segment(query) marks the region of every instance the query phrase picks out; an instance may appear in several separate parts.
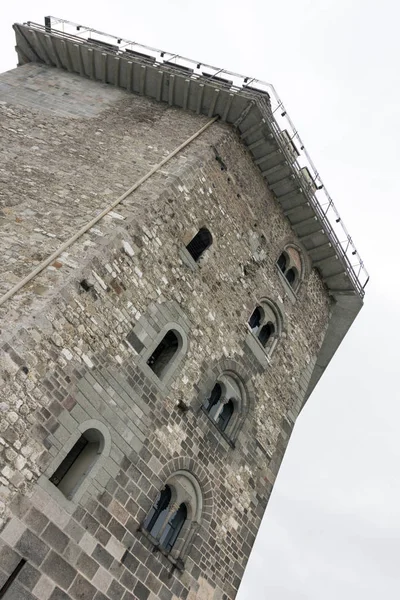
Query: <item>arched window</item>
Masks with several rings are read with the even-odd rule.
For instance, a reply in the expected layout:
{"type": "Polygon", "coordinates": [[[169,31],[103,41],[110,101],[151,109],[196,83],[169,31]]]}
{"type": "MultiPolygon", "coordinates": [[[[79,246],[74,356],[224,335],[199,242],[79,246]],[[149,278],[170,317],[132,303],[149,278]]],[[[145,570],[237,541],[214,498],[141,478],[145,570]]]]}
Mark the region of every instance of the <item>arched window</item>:
{"type": "Polygon", "coordinates": [[[198,482],[191,473],[183,470],[173,474],[158,495],[143,523],[143,529],[155,539],[158,547],[168,553],[173,552],[176,557],[182,555],[187,549],[188,543],[194,531],[193,526],[200,524],[202,505],[202,496],[198,482]]]}
{"type": "Polygon", "coordinates": [[[240,387],[233,377],[227,374],[224,374],[219,377],[210,394],[206,399],[203,406],[205,411],[220,431],[224,432],[226,431],[231,433],[235,427],[236,417],[241,410],[242,404],[242,391],[240,387]]]}
{"type": "Polygon", "coordinates": [[[210,232],[207,228],[201,228],[198,232],[186,247],[186,248],[194,260],[194,261],[198,262],[201,257],[205,251],[210,247],[213,241],[212,236],[210,232]]]}
{"type": "Polygon", "coordinates": [[[179,334],[173,330],[169,330],[148,359],[147,364],[158,377],[162,379],[175,356],[178,352],[181,345],[181,338],[179,334]]]}
{"type": "Polygon", "coordinates": [[[282,325],[279,311],[277,309],[271,301],[265,300],[256,307],[250,317],[248,323],[250,330],[262,346],[270,353],[271,353],[275,346],[275,343],[281,332],[282,325]],[[257,319],[253,316],[257,314],[257,319]]]}
{"type": "Polygon", "coordinates": [[[88,429],[81,435],[54,472],[49,479],[68,499],[72,498],[97,461],[102,451],[104,443],[103,435],[96,429],[88,429]]]}
{"type": "Polygon", "coordinates": [[[302,272],[302,260],[299,251],[292,246],[287,246],[278,258],[277,265],[279,269],[282,273],[286,280],[293,290],[297,289],[299,284],[302,272]]]}

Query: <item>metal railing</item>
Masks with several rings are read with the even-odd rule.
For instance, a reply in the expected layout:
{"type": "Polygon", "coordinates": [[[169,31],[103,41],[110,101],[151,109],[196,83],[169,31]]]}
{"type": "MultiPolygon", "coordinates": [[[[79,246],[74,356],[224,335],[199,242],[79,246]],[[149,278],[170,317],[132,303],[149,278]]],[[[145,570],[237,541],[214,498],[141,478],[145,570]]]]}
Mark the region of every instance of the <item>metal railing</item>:
{"type": "Polygon", "coordinates": [[[99,31],[89,27],[51,16],[45,18],[45,26],[30,22],[27,25],[59,35],[77,43],[88,42],[107,51],[122,55],[126,52],[130,53],[146,63],[159,65],[180,70],[189,78],[212,81],[233,93],[240,92],[252,99],[260,98],[259,106],[263,113],[267,104],[260,99],[268,99],[269,110],[266,116],[269,126],[273,131],[283,153],[295,172],[295,177],[320,221],[323,228],[341,260],[357,292],[363,297],[365,288],[369,280],[369,275],[349,233],[342,220],[333,201],[298,132],[286,110],[273,85],[250,76],[246,76],[179,55],[99,31]],[[281,133],[286,130],[290,140],[295,145],[298,155],[296,159],[285,143],[281,133]],[[312,188],[301,171],[306,167],[311,175],[313,184],[312,188]]]}

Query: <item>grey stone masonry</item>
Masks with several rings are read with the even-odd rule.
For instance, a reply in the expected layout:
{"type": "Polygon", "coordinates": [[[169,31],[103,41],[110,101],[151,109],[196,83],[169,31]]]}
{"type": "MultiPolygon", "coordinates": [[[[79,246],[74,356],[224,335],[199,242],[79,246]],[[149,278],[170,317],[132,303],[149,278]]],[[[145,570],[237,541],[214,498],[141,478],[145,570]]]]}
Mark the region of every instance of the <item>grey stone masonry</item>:
{"type": "MultiPolygon", "coordinates": [[[[275,263],[288,243],[303,248],[234,129],[216,121],[0,308],[0,590],[8,585],[5,597],[31,600],[234,599],[296,419],[302,407],[331,313],[331,299],[318,273],[306,262],[297,292],[290,292],[275,263]],[[191,510],[171,551],[163,550],[144,525],[145,518],[166,483],[179,491],[191,510]],[[248,319],[263,298],[271,301],[281,316],[282,326],[272,353],[267,352],[249,329],[248,319]],[[207,400],[217,380],[235,382],[232,424],[223,431],[207,409],[207,400]],[[85,442],[88,462],[77,483],[64,474],[65,490],[54,481],[55,473],[79,443],[85,442]],[[158,375],[152,366],[156,349],[170,329],[174,332],[177,348],[168,368],[158,375]],[[186,245],[203,226],[211,232],[212,244],[197,263],[190,258],[186,245]]],[[[0,76],[0,228],[0,290],[3,294],[79,229],[205,124],[208,119],[43,65],[28,64],[0,76]]]]}

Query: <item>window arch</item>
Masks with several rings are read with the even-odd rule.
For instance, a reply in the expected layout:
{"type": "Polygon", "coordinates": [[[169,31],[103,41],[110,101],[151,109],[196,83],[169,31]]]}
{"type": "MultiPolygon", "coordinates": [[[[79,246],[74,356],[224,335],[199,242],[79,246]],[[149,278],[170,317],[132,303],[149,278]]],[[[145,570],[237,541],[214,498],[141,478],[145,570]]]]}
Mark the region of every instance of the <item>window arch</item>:
{"type": "Polygon", "coordinates": [[[198,262],[206,250],[212,245],[213,241],[212,236],[210,232],[207,228],[203,227],[198,232],[187,245],[186,248],[192,257],[195,262],[198,262]]]}
{"type": "Polygon", "coordinates": [[[280,313],[272,302],[268,300],[263,300],[260,304],[255,307],[248,321],[248,325],[251,331],[254,336],[267,352],[269,354],[275,349],[276,343],[282,332],[282,321],[280,313]]]}
{"type": "Polygon", "coordinates": [[[105,442],[103,434],[97,429],[93,428],[89,428],[84,431],[49,478],[49,481],[60,490],[67,499],[72,499],[95,465],[103,451],[105,442]]]}
{"type": "Polygon", "coordinates": [[[240,416],[243,412],[244,394],[242,387],[233,375],[226,373],[219,376],[208,396],[204,399],[203,408],[218,429],[225,434],[232,440],[237,431],[240,420],[240,416]]]}
{"type": "Polygon", "coordinates": [[[183,346],[183,341],[182,336],[176,329],[169,329],[147,359],[147,364],[157,377],[162,380],[164,379],[167,373],[171,368],[183,346]]]}
{"type": "Polygon", "coordinates": [[[280,255],[277,261],[278,268],[291,288],[295,291],[299,286],[300,281],[303,275],[303,267],[301,253],[293,246],[287,246],[280,255]]]}
{"type": "Polygon", "coordinates": [[[149,534],[159,549],[176,558],[183,559],[187,552],[190,541],[201,520],[202,504],[202,495],[198,481],[189,471],[183,470],[176,472],[169,477],[165,485],[160,491],[155,501],[143,522],[142,529],[149,534]]]}

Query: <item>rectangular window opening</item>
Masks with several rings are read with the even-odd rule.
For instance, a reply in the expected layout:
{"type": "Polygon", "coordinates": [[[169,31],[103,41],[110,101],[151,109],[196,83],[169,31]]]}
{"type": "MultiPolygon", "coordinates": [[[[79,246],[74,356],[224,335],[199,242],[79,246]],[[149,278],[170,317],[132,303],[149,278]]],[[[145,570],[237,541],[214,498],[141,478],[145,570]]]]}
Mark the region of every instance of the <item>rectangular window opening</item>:
{"type": "Polygon", "coordinates": [[[51,484],[52,482],[57,488],[79,457],[88,443],[87,439],[83,436],[81,436],[50,478],[51,484]]]}
{"type": "Polygon", "coordinates": [[[49,479],[68,499],[72,498],[77,490],[92,468],[101,453],[100,440],[95,430],[87,430],[77,441],[67,454],[49,479]]]}

